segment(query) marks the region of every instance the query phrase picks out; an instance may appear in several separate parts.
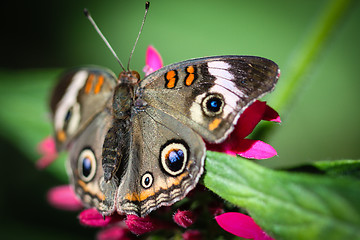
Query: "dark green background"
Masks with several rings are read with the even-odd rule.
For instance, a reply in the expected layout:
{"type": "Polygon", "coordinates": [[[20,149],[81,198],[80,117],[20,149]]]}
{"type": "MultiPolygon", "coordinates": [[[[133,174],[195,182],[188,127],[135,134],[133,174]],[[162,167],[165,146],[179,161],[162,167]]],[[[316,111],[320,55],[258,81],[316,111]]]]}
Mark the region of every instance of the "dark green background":
{"type": "MultiPolygon", "coordinates": [[[[47,99],[57,75],[63,70],[70,67],[93,64],[108,67],[117,74],[121,71],[118,64],[82,13],[82,8],[87,7],[125,65],[142,21],[145,1],[131,1],[27,1],[13,2],[5,6],[1,17],[2,27],[0,82],[0,147],[2,155],[2,173],[1,214],[0,237],[37,239],[41,237],[61,239],[71,237],[75,239],[93,237],[95,230],[78,226],[75,213],[67,213],[53,209],[46,204],[45,195],[48,188],[65,182],[66,177],[61,162],[50,168],[50,172],[39,172],[32,165],[39,156],[35,150],[36,144],[51,132],[47,114],[47,99]]],[[[192,1],[188,0],[176,1],[153,0],[145,26],[131,63],[131,68],[140,71],[144,65],[146,47],[151,44],[161,53],[165,64],[198,57],[230,54],[263,56],[278,63],[282,71],[279,86],[290,78],[289,67],[297,54],[311,34],[324,9],[332,1],[270,1],[266,0],[258,1],[222,0],[192,1]]],[[[360,5],[355,1],[341,19],[302,79],[303,83],[289,103],[288,107],[280,112],[283,121],[264,140],[276,148],[279,156],[260,163],[273,167],[285,167],[318,160],[359,159],[360,110],[359,105],[360,80],[359,76],[360,36],[360,5]]],[[[276,89],[268,98],[270,106],[276,97],[276,89]]]]}

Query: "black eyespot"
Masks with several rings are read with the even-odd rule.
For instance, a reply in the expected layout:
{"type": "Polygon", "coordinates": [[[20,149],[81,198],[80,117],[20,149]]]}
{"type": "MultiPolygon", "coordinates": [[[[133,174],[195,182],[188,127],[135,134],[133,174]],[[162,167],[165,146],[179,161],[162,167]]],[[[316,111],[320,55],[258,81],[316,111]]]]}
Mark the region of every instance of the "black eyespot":
{"type": "Polygon", "coordinates": [[[212,112],[218,112],[220,109],[222,102],[223,101],[219,98],[217,97],[213,97],[209,99],[206,104],[207,109],[212,112]]]}
{"type": "Polygon", "coordinates": [[[181,141],[173,140],[166,143],[166,144],[161,147],[160,156],[160,163],[164,171],[169,174],[173,176],[176,176],[182,173],[185,169],[189,154],[189,149],[185,142],[181,141]]]}
{"type": "Polygon", "coordinates": [[[63,130],[69,135],[73,134],[77,131],[80,121],[81,118],[80,113],[80,105],[79,103],[75,103],[70,107],[68,108],[67,112],[64,113],[63,120],[61,128],[63,130]]]}
{"type": "Polygon", "coordinates": [[[202,102],[202,108],[204,113],[209,116],[215,116],[221,114],[223,110],[224,102],[222,95],[218,94],[210,94],[205,97],[202,102]]]}
{"type": "Polygon", "coordinates": [[[151,173],[150,172],[146,172],[142,177],[141,179],[141,183],[142,187],[146,189],[152,186],[153,182],[153,177],[151,173]]]}
{"type": "Polygon", "coordinates": [[[96,172],[96,159],[94,154],[92,150],[90,149],[84,149],[80,154],[78,160],[78,172],[80,177],[83,181],[87,182],[91,181],[94,177],[96,172]]]}
{"type": "Polygon", "coordinates": [[[66,121],[64,122],[68,122],[70,120],[72,113],[72,108],[70,108],[67,112],[64,120],[66,121]]]}

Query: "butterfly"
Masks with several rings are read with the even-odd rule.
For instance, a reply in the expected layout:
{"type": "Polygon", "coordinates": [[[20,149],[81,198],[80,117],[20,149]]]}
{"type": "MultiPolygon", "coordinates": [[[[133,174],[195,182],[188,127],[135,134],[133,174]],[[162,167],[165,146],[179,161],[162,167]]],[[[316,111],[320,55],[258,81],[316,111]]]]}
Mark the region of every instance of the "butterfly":
{"type": "Polygon", "coordinates": [[[69,154],[67,163],[71,182],[77,195],[87,207],[94,207],[105,216],[114,213],[145,216],[157,208],[170,205],[184,198],[197,184],[204,170],[206,151],[204,140],[211,143],[221,143],[231,133],[241,113],[256,100],[274,89],[279,76],[279,67],[272,61],[261,57],[226,55],[193,59],[168,65],[152,73],[141,79],[138,72],[124,69],[117,78],[110,70],[99,67],[84,67],[71,70],[63,74],[53,92],[50,103],[55,133],[57,150],[67,150],[69,154]]]}

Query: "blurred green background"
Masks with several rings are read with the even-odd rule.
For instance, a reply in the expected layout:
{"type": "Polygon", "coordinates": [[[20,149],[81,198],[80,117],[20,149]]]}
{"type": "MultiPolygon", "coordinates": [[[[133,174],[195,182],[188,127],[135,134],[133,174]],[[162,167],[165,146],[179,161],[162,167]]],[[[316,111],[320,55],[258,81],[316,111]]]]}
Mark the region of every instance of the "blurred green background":
{"type": "MultiPolygon", "coordinates": [[[[247,1],[238,0],[176,1],[152,0],[147,21],[131,62],[131,68],[140,72],[144,65],[146,48],[150,44],[157,48],[166,64],[204,56],[233,54],[262,56],[273,60],[280,66],[282,73],[279,83],[279,93],[293,77],[299,56],[307,51],[310,39],[318,32],[326,9],[334,2],[345,8],[331,25],[332,32],[320,41],[312,61],[305,61],[305,70],[299,79],[299,86],[284,103],[278,104],[277,89],[267,97],[270,105],[281,106],[279,110],[283,123],[272,128],[262,139],[276,148],[279,156],[259,162],[270,167],[288,167],[318,160],[359,159],[360,112],[359,101],[360,82],[358,65],[360,53],[360,5],[357,1],[303,1],[269,0],[247,1]]],[[[35,151],[37,143],[52,132],[48,116],[47,101],[58,74],[67,68],[84,65],[98,65],[108,67],[118,74],[121,68],[82,13],[83,8],[87,7],[95,20],[125,65],[141,24],[144,11],[144,1],[65,1],[20,1],[7,3],[1,17],[3,29],[2,34],[0,76],[1,85],[0,90],[0,145],[2,156],[2,182],[0,235],[8,239],[24,238],[29,239],[51,238],[56,239],[91,239],[97,230],[79,226],[75,213],[68,213],[53,209],[45,201],[46,190],[53,186],[66,183],[66,176],[61,160],[45,171],[37,171],[33,164],[40,155],[35,151]]]]}

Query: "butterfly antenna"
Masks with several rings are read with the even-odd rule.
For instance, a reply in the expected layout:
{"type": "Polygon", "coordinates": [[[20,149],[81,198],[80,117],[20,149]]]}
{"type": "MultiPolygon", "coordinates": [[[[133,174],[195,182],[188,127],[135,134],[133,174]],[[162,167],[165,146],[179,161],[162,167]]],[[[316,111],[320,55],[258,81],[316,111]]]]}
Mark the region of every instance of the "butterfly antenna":
{"type": "Polygon", "coordinates": [[[125,69],[122,63],[109,43],[100,30],[91,16],[89,11],[85,8],[84,11],[84,13],[87,18],[91,23],[97,32],[105,43],[106,45],[110,50],[116,59],[119,63],[124,72],[125,70],[125,69]]]}
{"type": "Polygon", "coordinates": [[[146,1],[145,6],[145,12],[142,23],[140,29],[140,30],[136,39],[135,43],[131,52],[130,55],[127,66],[127,70],[130,71],[130,62],[136,46],[142,31],[146,18],[150,4],[150,2],[148,1],[146,1]]]}

